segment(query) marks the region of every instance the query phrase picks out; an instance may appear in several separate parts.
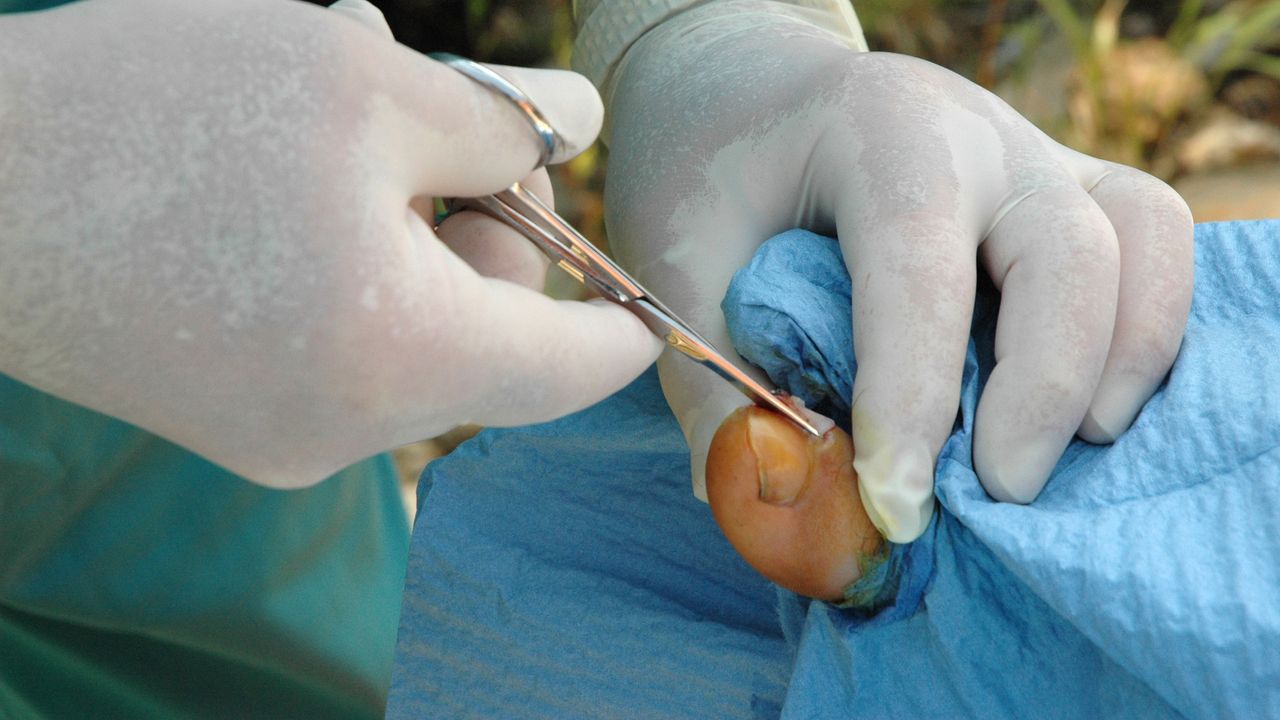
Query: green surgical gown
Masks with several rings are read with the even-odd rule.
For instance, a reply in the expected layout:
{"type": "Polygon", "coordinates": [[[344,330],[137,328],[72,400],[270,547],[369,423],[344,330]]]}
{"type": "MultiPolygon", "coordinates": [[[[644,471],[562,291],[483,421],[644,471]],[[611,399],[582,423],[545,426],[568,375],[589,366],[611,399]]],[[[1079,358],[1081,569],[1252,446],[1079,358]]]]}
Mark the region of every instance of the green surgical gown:
{"type": "Polygon", "coordinates": [[[380,717],[391,669],[408,542],[407,522],[391,460],[385,456],[362,462],[311,488],[297,491],[272,490],[251,484],[177,446],[127,424],[55,398],[0,375],[0,717],[380,717]]]}
{"type": "MultiPolygon", "coordinates": [[[[390,676],[408,545],[408,527],[391,459],[384,455],[358,464],[308,490],[280,491],[253,485],[185,450],[133,426],[58,399],[0,375],[0,718],[272,718],[381,717],[390,676]]],[[[0,0],[0,12],[49,7],[51,0],[0,0]]]]}

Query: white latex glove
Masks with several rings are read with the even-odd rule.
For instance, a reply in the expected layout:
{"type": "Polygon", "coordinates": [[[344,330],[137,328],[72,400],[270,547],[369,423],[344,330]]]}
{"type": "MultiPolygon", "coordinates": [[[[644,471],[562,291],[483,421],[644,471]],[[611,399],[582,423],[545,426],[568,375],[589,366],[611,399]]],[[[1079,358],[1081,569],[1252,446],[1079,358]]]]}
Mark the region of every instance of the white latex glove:
{"type": "MultiPolygon", "coordinates": [[[[1081,155],[1052,141],[996,97],[943,68],[906,56],[858,52],[774,2],[726,0],[679,13],[643,36],[627,53],[605,90],[612,135],[606,202],[611,245],[645,285],[723,350],[731,350],[719,304],[730,279],[765,239],[792,226],[837,234],[853,281],[856,376],[851,424],[862,500],[877,529],[896,543],[918,538],[930,519],[935,458],[954,423],[979,263],[1002,291],[994,371],[977,408],[974,463],[993,498],[1026,503],[1035,498],[1072,435],[1107,443],[1124,432],[1167,371],[1180,344],[1192,290],[1192,224],[1185,203],[1165,184],[1141,172],[1081,155]]],[[[690,443],[695,489],[701,491],[708,443],[724,418],[746,400],[707,370],[669,352],[659,360],[663,388],[690,443]]]]}
{"type": "MultiPolygon", "coordinates": [[[[478,84],[391,41],[381,14],[365,2],[344,2],[339,13],[294,2],[108,0],[71,4],[48,12],[0,16],[0,370],[36,387],[146,428],[258,482],[285,487],[311,484],[359,458],[466,423],[508,425],[541,421],[584,407],[624,385],[652,361],[661,346],[632,314],[606,303],[555,302],[538,293],[546,263],[518,236],[489,219],[458,215],[436,232],[408,207],[412,198],[490,194],[529,174],[540,154],[535,136],[520,112],[478,84]]],[[[585,79],[569,72],[501,69],[532,96],[575,153],[591,143],[602,119],[598,97],[585,79]]],[[[525,179],[548,198],[545,171],[525,179]]]]}

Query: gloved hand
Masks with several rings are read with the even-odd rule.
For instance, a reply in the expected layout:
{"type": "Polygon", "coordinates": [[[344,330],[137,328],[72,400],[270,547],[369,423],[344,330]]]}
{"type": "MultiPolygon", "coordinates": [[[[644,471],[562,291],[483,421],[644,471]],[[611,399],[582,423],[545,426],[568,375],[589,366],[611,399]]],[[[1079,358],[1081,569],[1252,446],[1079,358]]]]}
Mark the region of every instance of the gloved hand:
{"type": "MultiPolygon", "coordinates": [[[[524,240],[489,219],[461,214],[443,224],[438,234],[408,206],[414,198],[492,193],[529,174],[540,156],[536,137],[521,114],[504,100],[458,73],[392,42],[379,13],[365,2],[344,2],[341,14],[299,3],[121,0],[72,4],[47,12],[0,18],[0,370],[36,387],[146,428],[256,481],[281,487],[310,484],[362,457],[469,422],[499,426],[540,421],[586,406],[622,386],[652,362],[661,345],[632,314],[606,303],[555,302],[539,294],[545,263],[524,240]]],[[[575,153],[593,141],[601,119],[600,101],[586,80],[569,72],[500,69],[532,96],[575,153]]],[[[546,173],[525,180],[547,198],[546,173]]]]}
{"type": "MultiPolygon", "coordinates": [[[[997,500],[1026,503],[1034,499],[1074,433],[1092,442],[1111,442],[1127,428],[1169,368],[1180,344],[1192,292],[1192,223],[1184,202],[1167,186],[1144,173],[1075,153],[1048,138],[996,97],[942,68],[911,57],[856,51],[785,5],[757,0],[724,0],[675,14],[634,43],[604,87],[612,140],[606,203],[611,246],[641,281],[722,350],[731,350],[719,304],[731,276],[767,237],[796,226],[838,236],[854,285],[854,345],[859,369],[853,392],[852,430],[862,502],[875,525],[890,541],[908,542],[924,531],[933,509],[933,463],[954,422],[979,262],[1002,292],[996,351],[998,363],[977,409],[975,462],[985,488],[997,500]]],[[[695,489],[702,485],[708,445],[720,424],[745,398],[703,368],[669,352],[659,362],[664,391],[690,443],[695,489]]]]}

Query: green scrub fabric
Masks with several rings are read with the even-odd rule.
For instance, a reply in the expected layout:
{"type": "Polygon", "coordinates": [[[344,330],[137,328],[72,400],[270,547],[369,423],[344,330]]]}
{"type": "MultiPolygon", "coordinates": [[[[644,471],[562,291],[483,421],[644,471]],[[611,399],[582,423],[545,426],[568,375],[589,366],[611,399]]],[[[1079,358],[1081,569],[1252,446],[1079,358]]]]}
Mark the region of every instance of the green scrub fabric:
{"type": "Polygon", "coordinates": [[[16,12],[33,11],[46,9],[67,3],[69,0],[0,0],[0,14],[16,12]]]}
{"type": "MultiPolygon", "coordinates": [[[[394,650],[408,546],[408,525],[390,456],[366,460],[307,490],[281,491],[256,486],[187,451],[135,427],[52,397],[0,374],[0,718],[124,717],[131,718],[349,718],[382,717],[394,650]]],[[[39,10],[62,4],[61,0],[0,0],[0,13],[39,10]]]]}
{"type": "Polygon", "coordinates": [[[364,461],[311,488],[298,491],[273,490],[254,485],[154,435],[0,376],[0,717],[344,717],[381,717],[390,675],[408,544],[408,526],[392,462],[387,455],[364,461]]]}

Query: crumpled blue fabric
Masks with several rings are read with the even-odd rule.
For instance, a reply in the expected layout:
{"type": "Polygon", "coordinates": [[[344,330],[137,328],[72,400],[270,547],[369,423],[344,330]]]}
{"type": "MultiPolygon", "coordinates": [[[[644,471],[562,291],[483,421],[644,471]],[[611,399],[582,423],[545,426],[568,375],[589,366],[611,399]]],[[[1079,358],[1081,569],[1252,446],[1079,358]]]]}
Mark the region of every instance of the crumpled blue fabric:
{"type": "MultiPolygon", "coordinates": [[[[905,623],[887,622],[884,613],[867,619],[784,596],[785,617],[801,640],[788,706],[800,716],[823,714],[842,701],[872,716],[917,717],[962,711],[972,716],[1099,717],[1236,717],[1280,715],[1280,538],[1274,529],[1280,518],[1280,276],[1275,259],[1280,243],[1280,223],[1201,226],[1198,231],[1198,285],[1184,346],[1169,378],[1127,433],[1112,447],[1073,442],[1039,499],[1029,507],[995,503],[982,491],[972,467],[972,423],[979,392],[993,366],[996,294],[989,285],[979,295],[963,378],[960,419],[939,457],[935,488],[941,506],[922,539],[893,552],[911,579],[928,567],[931,584],[899,582],[890,618],[900,621],[903,609],[919,608],[905,623]]],[[[736,277],[723,304],[738,351],[808,402],[833,409],[837,418],[848,417],[855,367],[852,354],[830,348],[852,348],[849,280],[836,242],[799,230],[771,239],[736,277]]]]}
{"type": "MultiPolygon", "coordinates": [[[[522,717],[947,717],[1022,718],[1279,717],[1280,713],[1280,358],[1280,221],[1197,226],[1197,287],[1184,345],[1170,376],[1124,436],[1111,447],[1072,443],[1040,497],[1029,507],[994,503],[972,473],[970,432],[978,393],[989,371],[996,296],[990,285],[981,289],[964,376],[960,414],[936,468],[939,511],[920,540],[894,549],[892,593],[877,611],[838,608],[762,587],[718,536],[706,510],[689,497],[683,444],[650,373],[616,396],[582,413],[535,428],[487,431],[427,471],[421,488],[422,513],[415,529],[389,715],[484,716],[520,708],[522,717]]],[[[834,241],[793,231],[770,240],[735,281],[726,310],[738,349],[807,402],[839,414],[853,379],[847,276],[834,241]]]]}
{"type": "Polygon", "coordinates": [[[387,716],[391,718],[650,719],[779,717],[792,662],[778,619],[775,590],[737,556],[717,528],[707,506],[690,493],[688,450],[651,369],[631,385],[593,408],[545,425],[485,431],[428,467],[421,480],[387,716]]]}

